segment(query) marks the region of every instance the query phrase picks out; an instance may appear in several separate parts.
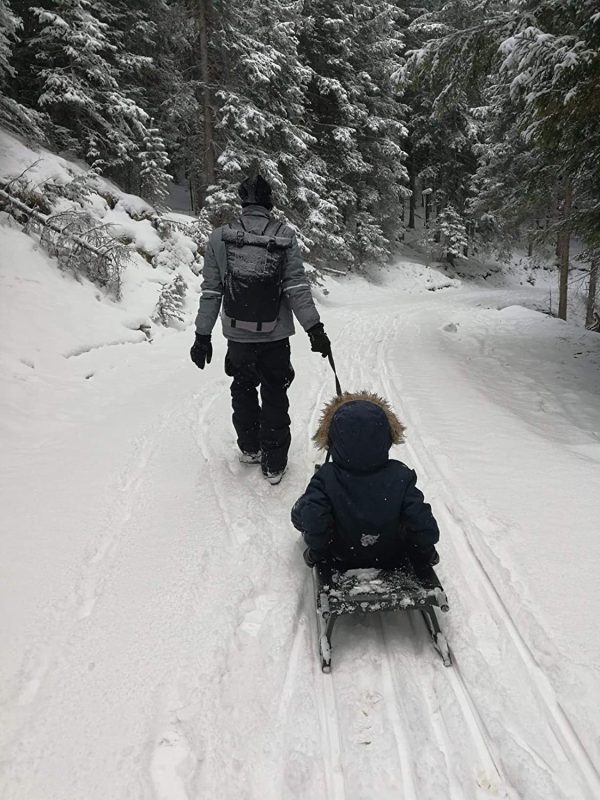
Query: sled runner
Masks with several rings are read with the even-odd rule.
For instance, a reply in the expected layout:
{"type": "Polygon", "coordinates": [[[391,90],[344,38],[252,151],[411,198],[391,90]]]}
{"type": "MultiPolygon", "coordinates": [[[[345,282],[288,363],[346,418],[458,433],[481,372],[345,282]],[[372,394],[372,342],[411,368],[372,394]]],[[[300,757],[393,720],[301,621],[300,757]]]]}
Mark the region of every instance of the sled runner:
{"type": "Polygon", "coordinates": [[[363,613],[391,610],[419,611],[423,617],[435,648],[441,657],[445,666],[452,666],[452,660],[446,639],[440,628],[435,610],[436,606],[443,612],[449,611],[448,600],[433,568],[427,567],[417,573],[408,559],[402,566],[391,570],[372,568],[339,571],[328,562],[318,562],[313,569],[320,656],[322,670],[327,673],[331,671],[331,636],[336,619],[344,614],[363,613]]]}

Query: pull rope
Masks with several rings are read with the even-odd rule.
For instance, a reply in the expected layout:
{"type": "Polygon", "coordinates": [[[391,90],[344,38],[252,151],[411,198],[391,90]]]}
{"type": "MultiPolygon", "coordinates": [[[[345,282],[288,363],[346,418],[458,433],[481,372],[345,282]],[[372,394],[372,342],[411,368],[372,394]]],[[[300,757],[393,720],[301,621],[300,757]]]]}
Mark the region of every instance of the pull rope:
{"type": "Polygon", "coordinates": [[[340,382],[337,373],[333,356],[331,348],[328,354],[328,360],[334,374],[335,379],[336,393],[338,396],[342,396],[342,391],[340,382]]]}
{"type": "MultiPolygon", "coordinates": [[[[333,356],[331,349],[330,348],[328,355],[328,360],[334,374],[335,379],[336,393],[338,397],[342,395],[342,391],[340,382],[337,373],[333,356]]],[[[331,458],[331,453],[329,447],[326,456],[325,463],[329,462],[331,458]]]]}

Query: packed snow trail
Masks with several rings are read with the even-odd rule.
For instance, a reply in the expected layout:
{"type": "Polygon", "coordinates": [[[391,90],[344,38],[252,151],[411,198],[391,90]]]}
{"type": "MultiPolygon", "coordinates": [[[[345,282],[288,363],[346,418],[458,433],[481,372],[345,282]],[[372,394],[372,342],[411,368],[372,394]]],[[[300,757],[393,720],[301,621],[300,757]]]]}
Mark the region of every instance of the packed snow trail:
{"type": "Polygon", "coordinates": [[[395,613],[340,620],[333,634],[333,673],[323,676],[318,661],[311,583],[288,512],[310,476],[316,456],[311,441],[322,403],[333,394],[333,375],[300,334],[292,340],[296,380],[291,389],[293,432],[290,469],[281,485],[272,488],[255,468],[238,464],[230,421],[229,382],[222,372],[224,344],[216,334],[214,362],[201,373],[188,362],[189,334],[174,333],[152,343],[99,349],[80,355],[71,380],[54,392],[33,383],[31,424],[6,431],[11,458],[2,474],[2,502],[10,524],[4,535],[14,578],[1,589],[10,646],[3,661],[0,794],[7,800],[248,798],[463,800],[490,798],[576,800],[598,798],[598,653],[596,584],[600,555],[592,523],[600,516],[600,500],[591,489],[599,457],[599,348],[591,335],[576,333],[532,312],[499,307],[536,301],[534,289],[456,289],[420,294],[406,294],[400,267],[375,286],[356,279],[334,283],[320,304],[344,388],[381,391],[408,425],[408,445],[393,452],[415,468],[442,527],[440,576],[449,594],[452,611],[441,620],[452,647],[455,668],[443,668],[420,618],[395,613]]]}

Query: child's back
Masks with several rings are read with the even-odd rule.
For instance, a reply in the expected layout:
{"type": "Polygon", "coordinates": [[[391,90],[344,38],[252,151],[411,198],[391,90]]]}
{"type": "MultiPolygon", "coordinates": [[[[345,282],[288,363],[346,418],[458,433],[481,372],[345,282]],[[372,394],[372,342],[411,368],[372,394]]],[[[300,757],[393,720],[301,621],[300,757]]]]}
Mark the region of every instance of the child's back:
{"type": "Polygon", "coordinates": [[[389,459],[389,450],[392,444],[402,441],[404,428],[386,402],[376,396],[364,392],[356,395],[347,394],[334,400],[325,410],[315,438],[319,446],[329,450],[332,460],[321,467],[313,477],[304,495],[297,501],[292,511],[292,523],[301,531],[310,551],[309,559],[332,558],[345,568],[372,566],[389,567],[397,565],[408,555],[416,561],[430,563],[435,553],[434,546],[439,537],[438,528],[429,506],[416,486],[416,473],[401,462],[389,459]]]}

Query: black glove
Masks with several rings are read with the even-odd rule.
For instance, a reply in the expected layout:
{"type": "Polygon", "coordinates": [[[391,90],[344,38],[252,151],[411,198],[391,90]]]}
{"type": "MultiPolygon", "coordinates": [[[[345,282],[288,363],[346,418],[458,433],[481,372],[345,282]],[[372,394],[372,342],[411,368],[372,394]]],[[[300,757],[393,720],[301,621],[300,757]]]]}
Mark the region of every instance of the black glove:
{"type": "Polygon", "coordinates": [[[213,350],[211,342],[211,335],[205,335],[196,333],[195,341],[190,351],[190,356],[195,365],[201,369],[203,369],[205,365],[211,362],[213,350]]]}
{"type": "Polygon", "coordinates": [[[327,357],[331,351],[331,343],[326,333],[325,333],[323,324],[319,322],[306,331],[308,335],[311,343],[311,351],[321,353],[323,358],[327,357]]]}
{"type": "Polygon", "coordinates": [[[439,555],[435,547],[432,545],[428,547],[415,547],[411,555],[411,559],[415,568],[423,568],[432,567],[440,562],[439,555]]]}
{"type": "Polygon", "coordinates": [[[313,568],[317,562],[324,560],[325,557],[321,554],[309,548],[306,548],[303,553],[303,557],[306,564],[309,568],[313,568]]]}

